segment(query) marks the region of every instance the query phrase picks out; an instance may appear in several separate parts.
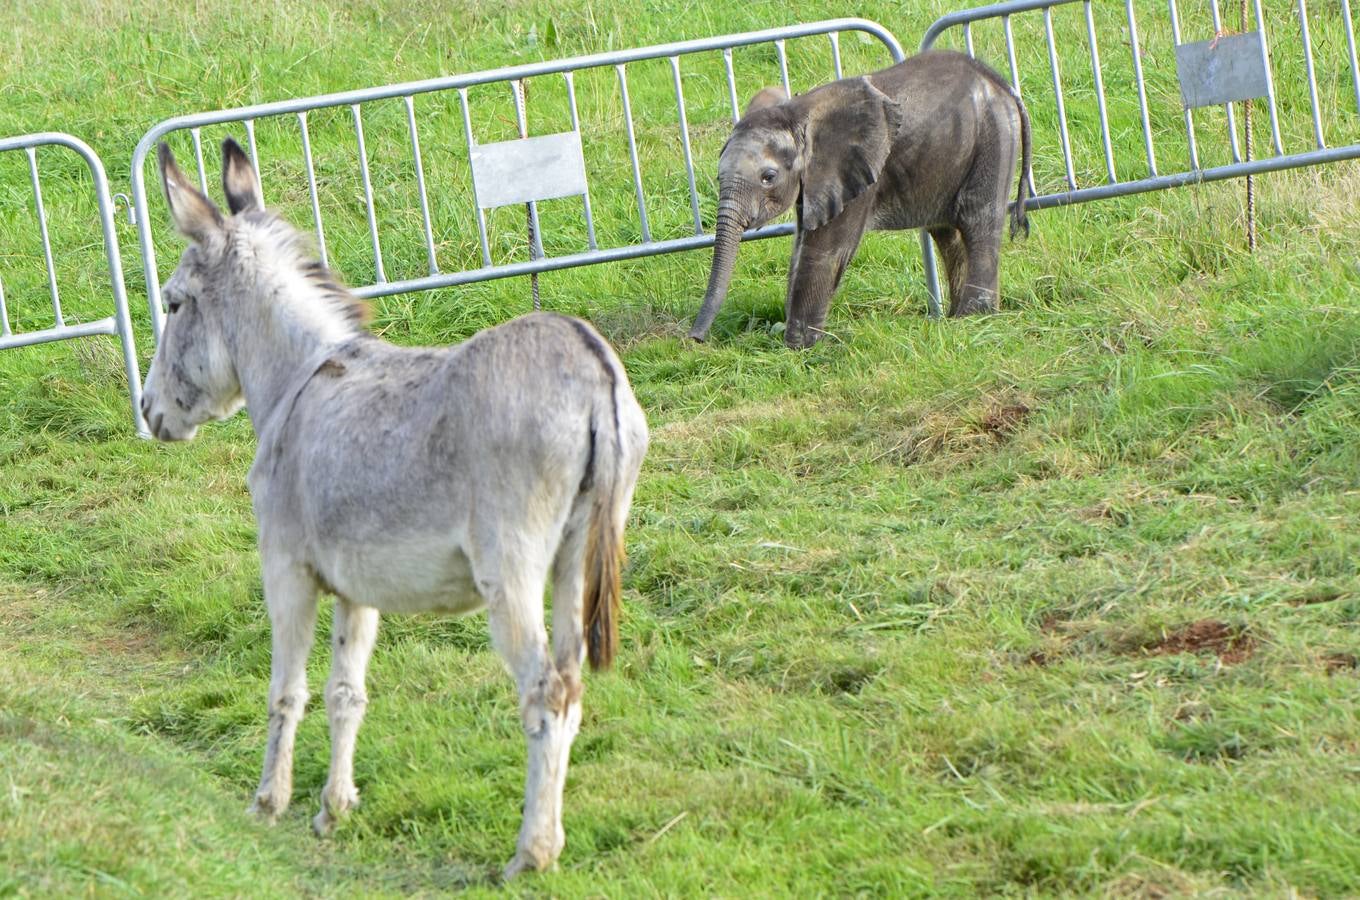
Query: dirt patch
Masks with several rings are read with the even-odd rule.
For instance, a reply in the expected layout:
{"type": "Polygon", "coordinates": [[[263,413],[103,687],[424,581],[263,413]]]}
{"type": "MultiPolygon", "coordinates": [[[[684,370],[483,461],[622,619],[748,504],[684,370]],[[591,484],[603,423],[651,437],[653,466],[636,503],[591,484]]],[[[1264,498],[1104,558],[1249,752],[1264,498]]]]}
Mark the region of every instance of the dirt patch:
{"type": "Polygon", "coordinates": [[[1030,406],[1020,401],[996,404],[983,416],[979,423],[981,431],[998,441],[1004,441],[1020,428],[1030,415],[1032,411],[1030,406]]]}
{"type": "Polygon", "coordinates": [[[1360,659],[1355,654],[1342,652],[1333,652],[1325,654],[1322,660],[1325,671],[1330,675],[1335,675],[1355,671],[1360,668],[1360,659]]]}
{"type": "Polygon", "coordinates": [[[1164,633],[1159,639],[1142,647],[1144,653],[1157,656],[1211,652],[1218,656],[1223,665],[1231,665],[1241,663],[1253,655],[1259,642],[1243,628],[1219,620],[1205,619],[1196,621],[1164,633]]]}

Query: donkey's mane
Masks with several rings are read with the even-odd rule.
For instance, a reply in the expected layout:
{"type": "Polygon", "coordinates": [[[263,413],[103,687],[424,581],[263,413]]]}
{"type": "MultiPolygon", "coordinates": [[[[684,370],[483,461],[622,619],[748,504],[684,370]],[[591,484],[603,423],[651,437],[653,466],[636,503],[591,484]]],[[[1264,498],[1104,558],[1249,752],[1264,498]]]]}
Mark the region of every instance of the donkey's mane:
{"type": "Polygon", "coordinates": [[[252,211],[244,214],[245,219],[255,225],[274,242],[274,249],[286,263],[291,264],[316,291],[320,298],[356,330],[364,330],[371,318],[371,305],[339,282],[331,271],[318,257],[311,235],[302,232],[273,212],[252,211]]]}

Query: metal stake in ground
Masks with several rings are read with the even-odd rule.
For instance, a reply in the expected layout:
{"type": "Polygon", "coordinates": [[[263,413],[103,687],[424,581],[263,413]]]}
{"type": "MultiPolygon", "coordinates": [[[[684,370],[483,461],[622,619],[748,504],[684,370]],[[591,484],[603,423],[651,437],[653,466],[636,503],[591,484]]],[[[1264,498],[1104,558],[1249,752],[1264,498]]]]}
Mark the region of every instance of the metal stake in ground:
{"type": "MultiPolygon", "coordinates": [[[[518,125],[521,139],[527,138],[527,123],[526,90],[522,79],[518,79],[513,82],[518,125]]],[[[536,245],[535,220],[532,203],[526,203],[526,219],[530,254],[532,259],[536,245]]],[[[539,275],[536,271],[530,274],[533,310],[537,311],[541,309],[541,305],[539,285],[539,275]]]]}

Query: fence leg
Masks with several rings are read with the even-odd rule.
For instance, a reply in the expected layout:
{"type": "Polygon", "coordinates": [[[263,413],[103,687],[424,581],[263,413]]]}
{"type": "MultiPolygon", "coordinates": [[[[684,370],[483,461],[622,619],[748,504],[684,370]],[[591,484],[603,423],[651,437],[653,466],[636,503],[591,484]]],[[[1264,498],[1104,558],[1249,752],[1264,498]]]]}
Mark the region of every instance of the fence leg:
{"type": "Polygon", "coordinates": [[[936,261],[934,251],[933,241],[926,230],[922,228],[920,235],[923,263],[926,282],[928,307],[930,317],[936,319],[941,318],[941,302],[936,261]]]}

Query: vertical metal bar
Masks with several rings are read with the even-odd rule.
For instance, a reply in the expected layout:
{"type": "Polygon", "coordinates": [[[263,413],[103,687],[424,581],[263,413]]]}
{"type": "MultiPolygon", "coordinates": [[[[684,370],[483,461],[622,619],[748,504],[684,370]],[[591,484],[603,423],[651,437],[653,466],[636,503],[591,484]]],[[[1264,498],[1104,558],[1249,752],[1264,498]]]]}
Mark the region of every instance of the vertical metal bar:
{"type": "Polygon", "coordinates": [[[1069,137],[1065,113],[1065,108],[1051,15],[1051,7],[1044,7],[1044,21],[1052,75],[1061,141],[1067,181],[1070,190],[1076,190],[1076,185],[1069,137]]]}
{"type": "Polygon", "coordinates": [[[647,217],[633,122],[624,64],[616,64],[616,69],[620,85],[626,130],[633,173],[636,198],[640,220],[642,241],[649,244],[652,240],[647,217]]]}
{"type": "Polygon", "coordinates": [[[1319,149],[1324,149],[1325,145],[1320,116],[1320,111],[1306,4],[1306,0],[1298,0],[1297,6],[1300,23],[1304,53],[1305,67],[1308,83],[1316,146],[1319,149]]]}
{"type": "MultiPolygon", "coordinates": [[[[516,120],[521,138],[528,138],[526,112],[522,100],[525,91],[523,79],[518,79],[510,82],[512,97],[515,103],[516,120]]],[[[531,258],[540,260],[544,255],[541,239],[541,232],[536,201],[529,201],[527,205],[529,213],[529,219],[532,235],[531,258]]]]}
{"type": "Polygon", "coordinates": [[[297,113],[300,128],[302,147],[304,157],[318,248],[322,265],[328,267],[327,252],[311,148],[307,120],[307,111],[297,113]]]}
{"type": "Polygon", "coordinates": [[[261,196],[263,196],[261,167],[257,147],[254,123],[254,119],[246,119],[244,123],[247,135],[250,158],[251,163],[257,175],[257,179],[260,183],[261,196]]]}
{"type": "MultiPolygon", "coordinates": [[[[1200,168],[1197,151],[1192,112],[1187,108],[1183,110],[1191,171],[1196,171],[1200,168]]],[[[1181,42],[1179,22],[1176,4],[1176,0],[1168,0],[1168,5],[1172,29],[1173,43],[1178,46],[1181,42]]]]}
{"type": "Polygon", "coordinates": [[[125,287],[121,258],[116,233],[113,202],[110,198],[106,173],[98,157],[87,149],[81,152],[92,174],[101,223],[107,264],[114,301],[116,329],[123,353],[125,374],[129,384],[129,399],[135,426],[139,435],[146,438],[151,436],[141,412],[142,387],[125,287]]]}
{"type": "Polygon", "coordinates": [[[191,129],[191,133],[195,154],[201,191],[206,195],[208,191],[207,187],[204,160],[202,149],[201,137],[199,128],[196,127],[191,129]]]}
{"type": "Polygon", "coordinates": [[[1283,155],[1282,143],[1278,121],[1276,99],[1273,83],[1273,77],[1267,43],[1265,20],[1262,9],[1261,0],[1254,0],[1254,10],[1261,43],[1262,65],[1266,74],[1268,107],[1272,132],[1272,141],[1276,155],[1283,155]]]}
{"type": "MultiPolygon", "coordinates": [[[[574,85],[574,72],[568,71],[563,73],[567,88],[572,130],[580,137],[580,128],[577,101],[574,85]]],[[[592,251],[597,250],[597,243],[593,220],[593,216],[588,183],[586,189],[582,194],[584,215],[587,228],[588,244],[588,249],[592,251]]]]}
{"type": "Polygon", "coordinates": [[[976,56],[973,38],[971,28],[971,22],[964,22],[962,27],[967,55],[973,58],[977,57],[976,56]]]}
{"type": "Polygon", "coordinates": [[[35,150],[33,147],[26,147],[27,154],[36,211],[38,219],[48,277],[51,298],[56,324],[59,328],[64,325],[48,228],[45,206],[42,195],[35,150]]]}
{"type": "Polygon", "coordinates": [[[788,72],[786,50],[786,43],[784,39],[779,39],[774,42],[780,69],[781,78],[781,82],[786,95],[792,97],[792,92],[788,72]]]}
{"type": "Polygon", "coordinates": [[[375,261],[376,282],[380,284],[386,281],[377,227],[376,218],[360,109],[360,104],[356,103],[351,105],[361,166],[361,174],[365,197],[367,215],[375,261]]]}
{"type": "Polygon", "coordinates": [[[924,270],[927,287],[927,299],[930,318],[938,319],[941,317],[940,289],[933,242],[927,230],[921,229],[920,237],[924,270]]]}
{"type": "Polygon", "coordinates": [[[724,64],[731,110],[732,121],[734,125],[740,120],[739,104],[735,84],[735,77],[733,65],[733,50],[730,46],[723,49],[722,53],[724,64]]]}
{"type": "Polygon", "coordinates": [[[1355,38],[1349,0],[1341,0],[1342,17],[1346,36],[1353,85],[1358,113],[1360,113],[1360,67],[1357,63],[1357,55],[1355,38]]]}
{"type": "MultiPolygon", "coordinates": [[[[1003,14],[1002,19],[1003,29],[1012,81],[1017,97],[1022,97],[1021,87],[1010,16],[1003,14]]],[[[1023,174],[1027,181],[1030,195],[1034,197],[1036,193],[1031,162],[1030,168],[1023,174]]]]}
{"type": "Polygon", "coordinates": [[[1149,177],[1155,177],[1157,173],[1146,93],[1146,89],[1141,61],[1141,51],[1139,45],[1133,0],[1126,0],[1126,8],[1131,46],[1134,76],[1138,91],[1141,120],[1149,173],[1149,177]]]}
{"type": "Polygon", "coordinates": [[[416,179],[423,221],[427,250],[429,274],[433,275],[438,273],[438,268],[432,230],[432,226],[414,109],[413,99],[410,95],[403,97],[407,114],[408,126],[412,147],[416,179]]]}
{"type": "Polygon", "coordinates": [[[5,303],[3,278],[0,278],[0,336],[8,336],[12,333],[8,318],[7,308],[5,303]]]}
{"type": "Polygon", "coordinates": [[[696,235],[703,234],[690,142],[688,132],[686,111],[681,79],[678,56],[670,56],[669,60],[673,76],[674,89],[677,102],[679,124],[685,168],[687,175],[695,231],[696,235]]]}
{"type": "MultiPolygon", "coordinates": [[[[472,182],[472,192],[477,219],[479,238],[484,267],[488,268],[492,266],[484,211],[477,196],[475,173],[472,182]]],[[[472,131],[469,111],[467,89],[459,87],[458,91],[464,127],[465,139],[470,169],[475,144],[472,131]]]]}
{"type": "Polygon", "coordinates": [[[831,45],[834,75],[836,80],[840,80],[844,77],[840,49],[840,39],[839,32],[828,32],[828,37],[831,45]]]}
{"type": "Polygon", "coordinates": [[[1084,9],[1098,108],[1098,113],[1109,182],[1114,184],[1118,180],[1115,171],[1107,114],[1106,100],[1093,15],[1091,0],[1085,0],[1084,9]]]}
{"type": "MultiPolygon", "coordinates": [[[[1229,137],[1230,151],[1232,162],[1236,163],[1241,161],[1241,157],[1236,128],[1236,118],[1233,103],[1225,103],[1224,107],[1229,137]]],[[[1211,0],[1210,5],[1213,27],[1216,34],[1223,34],[1223,29],[1218,0],[1211,0]]]]}

